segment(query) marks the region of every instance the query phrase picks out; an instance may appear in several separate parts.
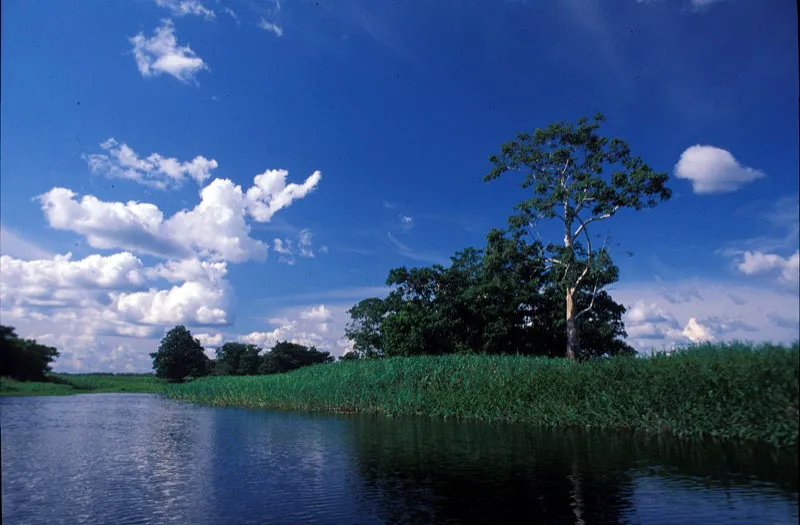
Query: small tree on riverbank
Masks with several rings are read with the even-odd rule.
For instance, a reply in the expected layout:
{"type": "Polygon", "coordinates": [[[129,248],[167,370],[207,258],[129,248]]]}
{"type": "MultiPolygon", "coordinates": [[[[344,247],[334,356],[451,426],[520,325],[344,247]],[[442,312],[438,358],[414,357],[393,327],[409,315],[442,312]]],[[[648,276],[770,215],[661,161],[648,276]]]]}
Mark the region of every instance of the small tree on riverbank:
{"type": "Polygon", "coordinates": [[[175,382],[182,381],[188,377],[198,378],[208,374],[210,367],[209,359],[205,354],[201,343],[191,335],[190,331],[180,324],[169,331],[162,340],[157,352],[150,354],[153,359],[153,368],[156,372],[156,376],[175,382]]]}
{"type": "Polygon", "coordinates": [[[17,336],[13,327],[0,325],[0,375],[10,377],[22,381],[42,381],[46,379],[46,375],[51,369],[50,365],[55,358],[59,357],[59,352],[55,348],[40,344],[33,340],[22,339],[17,336]]]}

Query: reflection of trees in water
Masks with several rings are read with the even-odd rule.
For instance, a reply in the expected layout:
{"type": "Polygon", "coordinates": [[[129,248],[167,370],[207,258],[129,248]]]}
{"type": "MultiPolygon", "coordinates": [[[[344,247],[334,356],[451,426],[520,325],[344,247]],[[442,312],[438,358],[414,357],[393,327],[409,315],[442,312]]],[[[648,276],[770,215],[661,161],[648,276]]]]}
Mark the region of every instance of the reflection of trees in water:
{"type": "Polygon", "coordinates": [[[358,467],[368,493],[376,493],[380,497],[384,518],[391,522],[494,522],[505,516],[525,516],[537,522],[612,523],[622,521],[625,510],[629,508],[633,485],[631,476],[611,457],[592,455],[578,434],[558,432],[529,432],[502,425],[478,425],[426,420],[394,420],[361,417],[355,425],[356,453],[358,467]]]}
{"type": "Polygon", "coordinates": [[[392,419],[364,416],[354,419],[355,458],[367,493],[378,499],[384,518],[390,522],[493,522],[503,516],[526,516],[534,522],[611,523],[624,521],[630,507],[636,473],[644,473],[669,478],[685,484],[719,489],[750,484],[753,480],[774,483],[785,496],[796,499],[797,483],[797,455],[787,454],[778,457],[767,448],[745,445],[687,442],[668,437],[599,432],[546,430],[516,425],[465,423],[420,419],[392,419]]]}

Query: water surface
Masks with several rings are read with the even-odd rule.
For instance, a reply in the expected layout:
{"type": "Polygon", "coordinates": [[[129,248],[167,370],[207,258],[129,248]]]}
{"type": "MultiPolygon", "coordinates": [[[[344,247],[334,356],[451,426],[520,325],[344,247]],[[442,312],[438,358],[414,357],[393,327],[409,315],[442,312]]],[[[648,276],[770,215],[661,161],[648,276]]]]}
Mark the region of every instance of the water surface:
{"type": "Polygon", "coordinates": [[[672,439],[583,431],[543,431],[525,426],[356,416],[319,415],[202,407],[143,394],[88,394],[79,396],[4,398],[0,401],[2,441],[2,516],[4,524],[267,523],[439,523],[494,522],[505,517],[522,516],[534,523],[798,523],[797,455],[777,455],[768,448],[687,443],[672,439]]]}

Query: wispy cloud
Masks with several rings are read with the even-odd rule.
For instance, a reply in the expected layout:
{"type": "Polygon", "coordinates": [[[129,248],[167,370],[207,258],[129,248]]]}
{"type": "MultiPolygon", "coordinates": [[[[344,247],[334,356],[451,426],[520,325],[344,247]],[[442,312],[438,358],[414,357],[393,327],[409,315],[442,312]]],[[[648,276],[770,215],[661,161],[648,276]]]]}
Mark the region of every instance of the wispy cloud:
{"type": "Polygon", "coordinates": [[[52,259],[54,254],[23,238],[15,232],[0,224],[0,254],[12,256],[17,259],[27,260],[38,259],[52,259]]]}
{"type": "Polygon", "coordinates": [[[141,32],[129,40],[133,46],[133,52],[139,72],[144,76],[159,76],[164,72],[185,83],[196,82],[196,75],[201,71],[209,69],[207,65],[188,45],[179,46],[176,39],[174,25],[171,20],[167,19],[156,29],[153,36],[148,38],[141,32]]]}
{"type": "Polygon", "coordinates": [[[210,21],[215,19],[215,11],[206,7],[198,0],[154,0],[158,6],[166,8],[170,10],[173,16],[179,17],[186,16],[198,16],[210,21]]]}
{"type": "Polygon", "coordinates": [[[232,18],[237,25],[241,25],[241,22],[235,11],[229,7],[225,7],[222,11],[232,18]]]}
{"type": "Polygon", "coordinates": [[[402,243],[393,236],[391,232],[387,232],[387,241],[399,254],[410,259],[430,263],[439,264],[447,267],[451,262],[448,258],[435,254],[417,251],[402,243]]]}
{"type": "Polygon", "coordinates": [[[261,18],[258,25],[260,28],[273,33],[278,37],[283,36],[283,29],[278,25],[274,23],[270,22],[263,18],[261,18]]]}

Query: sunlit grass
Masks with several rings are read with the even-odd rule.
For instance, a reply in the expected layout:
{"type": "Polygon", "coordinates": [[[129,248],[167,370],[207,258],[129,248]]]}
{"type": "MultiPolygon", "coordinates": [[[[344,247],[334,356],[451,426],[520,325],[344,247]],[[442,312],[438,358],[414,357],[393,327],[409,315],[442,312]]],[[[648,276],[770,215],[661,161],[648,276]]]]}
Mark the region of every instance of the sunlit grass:
{"type": "Polygon", "coordinates": [[[408,415],[521,422],[550,427],[577,426],[667,432],[684,437],[705,437],[750,439],[778,444],[796,444],[798,435],[800,346],[730,344],[698,345],[666,356],[662,355],[647,359],[621,358],[578,364],[561,360],[515,356],[428,356],[345,362],[312,366],[276,376],[211,377],[166,387],[167,396],[208,405],[312,411],[361,411],[396,416],[408,415]]]}
{"type": "Polygon", "coordinates": [[[151,375],[146,374],[128,375],[100,374],[50,374],[48,382],[22,382],[7,378],[0,379],[0,395],[19,396],[66,395],[84,393],[159,393],[163,391],[165,382],[151,375]]]}

